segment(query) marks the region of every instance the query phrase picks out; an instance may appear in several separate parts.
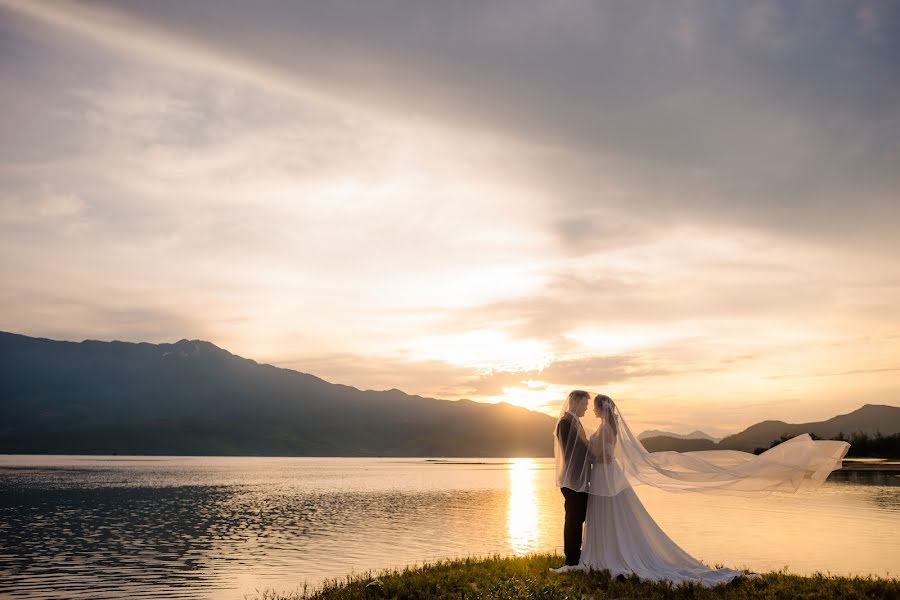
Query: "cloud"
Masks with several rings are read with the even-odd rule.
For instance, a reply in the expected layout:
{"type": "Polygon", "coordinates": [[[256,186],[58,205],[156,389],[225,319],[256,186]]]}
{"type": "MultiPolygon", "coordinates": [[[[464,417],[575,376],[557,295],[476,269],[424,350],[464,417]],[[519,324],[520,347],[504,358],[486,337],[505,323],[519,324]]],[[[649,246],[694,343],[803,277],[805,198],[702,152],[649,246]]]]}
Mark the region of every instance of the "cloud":
{"type": "Polygon", "coordinates": [[[479,375],[464,384],[464,388],[471,394],[477,396],[502,396],[505,388],[524,384],[532,388],[545,388],[549,386],[565,387],[575,385],[595,389],[599,389],[611,384],[644,377],[660,377],[672,374],[672,370],[654,364],[654,357],[638,354],[628,355],[592,356],[571,359],[555,360],[542,369],[515,371],[493,370],[479,375]]]}
{"type": "Polygon", "coordinates": [[[889,373],[900,372],[900,367],[884,367],[886,368],[864,369],[858,369],[845,371],[826,373],[805,374],[801,375],[783,375],[771,376],[771,378],[776,379],[815,377],[838,377],[850,375],[872,374],[883,373],[889,373]]]}
{"type": "Polygon", "coordinates": [[[512,392],[523,404],[547,409],[571,385],[610,387],[646,419],[686,422],[751,419],[760,398],[818,398],[824,406],[894,394],[898,383],[889,368],[897,347],[898,239],[898,57],[897,10],[886,4],[808,6],[785,2],[727,5],[675,1],[649,9],[631,4],[493,2],[479,5],[440,2],[200,3],[159,1],[110,4],[0,2],[0,78],[4,91],[0,123],[8,142],[0,150],[0,266],[8,292],[0,298],[5,328],[46,335],[164,340],[203,336],[241,355],[294,367],[365,388],[397,387],[426,395],[494,400],[512,392]],[[781,376],[872,370],[873,381],[829,390],[814,377],[781,376]]]}
{"type": "Polygon", "coordinates": [[[77,341],[95,339],[159,343],[178,341],[170,332],[181,331],[189,338],[208,338],[214,333],[204,324],[174,302],[167,305],[146,305],[136,294],[128,298],[115,294],[105,299],[99,299],[94,288],[87,295],[70,286],[59,292],[49,283],[42,288],[8,290],[0,294],[0,302],[4,307],[3,315],[0,319],[0,330],[41,337],[77,341]]]}
{"type": "Polygon", "coordinates": [[[7,194],[0,195],[0,223],[11,224],[20,224],[38,221],[55,220],[80,215],[85,208],[86,204],[80,197],[72,193],[57,193],[45,187],[27,196],[14,196],[7,194]]]}
{"type": "MultiPolygon", "coordinates": [[[[898,43],[874,45],[852,25],[857,13],[840,5],[802,7],[793,3],[769,2],[743,7],[705,7],[675,2],[648,12],[628,4],[605,8],[579,3],[524,9],[519,1],[475,7],[443,3],[329,3],[326,7],[268,1],[247,12],[243,3],[134,3],[115,7],[34,4],[20,10],[102,41],[146,54],[152,50],[163,63],[189,65],[333,106],[337,110],[399,121],[423,117],[435,128],[454,127],[515,138],[536,149],[530,156],[544,167],[532,170],[529,157],[519,157],[521,174],[553,195],[565,215],[557,218],[564,230],[573,218],[593,220],[596,229],[606,222],[711,222],[771,229],[837,242],[848,239],[893,246],[893,230],[884,224],[898,218],[892,192],[897,188],[898,113],[894,99],[900,89],[891,67],[898,43]],[[684,46],[684,34],[670,35],[690,25],[693,58],[686,60],[672,46],[684,46]]],[[[887,28],[900,16],[880,9],[877,23],[887,28]]],[[[865,16],[876,10],[868,5],[857,9],[865,16]]]]}
{"type": "Polygon", "coordinates": [[[476,9],[450,4],[372,3],[363,8],[338,2],[316,7],[269,3],[246,15],[241,4],[217,4],[214,19],[202,5],[131,4],[132,15],[141,22],[221,52],[238,62],[281,73],[299,86],[396,116],[411,114],[476,130],[496,131],[555,151],[539,156],[550,163],[538,174],[558,174],[568,183],[551,179],[551,187],[567,209],[610,204],[621,209],[615,198],[600,199],[584,191],[607,188],[613,180],[625,193],[626,210],[637,195],[662,220],[691,218],[772,227],[835,239],[839,234],[890,233],[881,226],[885,218],[898,216],[889,193],[896,188],[897,139],[884,124],[897,122],[896,104],[886,101],[899,90],[890,65],[897,46],[874,47],[854,30],[846,7],[801,7],[787,3],[763,3],[726,10],[696,10],[677,2],[647,12],[626,4],[607,11],[579,4],[523,9],[521,3],[498,3],[476,9]],[[696,25],[696,59],[683,61],[666,32],[684,17],[696,25]],[[796,72],[808,74],[798,83],[796,72]]]}
{"type": "Polygon", "coordinates": [[[433,397],[458,399],[466,395],[459,392],[465,387],[466,378],[471,377],[473,369],[454,365],[438,360],[411,360],[392,357],[376,357],[348,352],[340,352],[328,354],[313,354],[301,356],[274,356],[271,361],[280,366],[314,374],[332,382],[352,385],[361,389],[387,390],[391,389],[414,390],[421,395],[433,397]]]}

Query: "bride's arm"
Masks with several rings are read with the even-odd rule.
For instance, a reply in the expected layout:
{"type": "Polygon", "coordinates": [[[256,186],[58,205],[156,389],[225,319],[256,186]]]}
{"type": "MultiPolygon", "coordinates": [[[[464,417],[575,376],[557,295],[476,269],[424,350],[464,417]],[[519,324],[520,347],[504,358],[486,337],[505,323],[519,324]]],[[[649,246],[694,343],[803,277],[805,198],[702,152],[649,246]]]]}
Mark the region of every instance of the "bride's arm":
{"type": "Polygon", "coordinates": [[[589,445],[591,452],[594,456],[598,458],[602,457],[603,450],[600,432],[596,432],[592,434],[589,440],[589,445]]]}
{"type": "Polygon", "coordinates": [[[614,451],[617,440],[617,436],[614,429],[605,425],[601,425],[597,432],[592,435],[590,440],[591,444],[591,449],[594,455],[599,462],[610,462],[613,458],[614,451]]]}

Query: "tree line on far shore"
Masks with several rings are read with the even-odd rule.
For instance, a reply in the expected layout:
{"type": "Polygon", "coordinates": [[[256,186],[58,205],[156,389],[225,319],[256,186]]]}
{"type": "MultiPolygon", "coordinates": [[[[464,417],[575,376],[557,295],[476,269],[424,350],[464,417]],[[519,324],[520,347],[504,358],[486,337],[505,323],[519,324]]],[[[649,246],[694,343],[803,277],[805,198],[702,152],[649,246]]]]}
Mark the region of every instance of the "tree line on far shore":
{"type": "MultiPolygon", "coordinates": [[[[851,443],[846,457],[851,458],[900,458],[900,433],[885,436],[880,431],[871,436],[863,432],[855,432],[848,436],[841,432],[829,439],[851,443]]],[[[783,435],[778,439],[773,441],[768,448],[759,447],[754,450],[754,454],[760,454],[794,437],[789,435],[783,435]]],[[[824,439],[811,432],[810,437],[816,440],[824,439]]]]}

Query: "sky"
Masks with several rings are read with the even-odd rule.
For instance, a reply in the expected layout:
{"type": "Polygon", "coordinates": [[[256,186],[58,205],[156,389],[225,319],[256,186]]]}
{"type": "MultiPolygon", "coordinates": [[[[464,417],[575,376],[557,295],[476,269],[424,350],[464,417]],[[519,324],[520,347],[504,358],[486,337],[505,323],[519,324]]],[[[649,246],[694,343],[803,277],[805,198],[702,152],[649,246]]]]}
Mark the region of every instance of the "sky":
{"type": "Polygon", "coordinates": [[[56,339],[173,342],[183,338],[208,340],[236,354],[364,389],[399,389],[422,396],[512,403],[556,415],[567,391],[578,387],[615,398],[633,427],[723,435],[762,420],[816,421],[872,403],[900,405],[900,2],[590,2],[577,0],[296,2],[126,0],[113,3],[0,0],[0,330],[56,339]]]}

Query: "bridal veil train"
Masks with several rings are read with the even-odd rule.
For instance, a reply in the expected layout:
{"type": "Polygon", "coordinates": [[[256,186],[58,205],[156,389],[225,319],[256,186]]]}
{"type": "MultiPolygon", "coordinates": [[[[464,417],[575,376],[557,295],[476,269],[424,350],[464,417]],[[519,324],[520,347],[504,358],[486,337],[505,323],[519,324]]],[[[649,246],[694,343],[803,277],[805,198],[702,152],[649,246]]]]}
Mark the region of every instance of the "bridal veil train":
{"type": "MultiPolygon", "coordinates": [[[[792,492],[819,487],[833,470],[838,469],[849,447],[846,442],[813,440],[808,434],[799,435],[759,455],[738,451],[648,452],[629,428],[614,401],[607,396],[599,395],[593,401],[594,412],[601,420],[600,427],[585,441],[582,427],[568,427],[567,436],[554,435],[558,486],[588,494],[585,538],[579,564],[582,569],[608,569],[613,576],[634,574],[642,578],[657,580],[666,579],[676,583],[692,581],[710,586],[730,580],[742,572],[731,569],[710,569],[671,540],[647,512],[633,488],[638,485],[648,485],[671,492],[763,496],[775,492],[792,492]],[[586,443],[591,451],[584,461],[564,460],[572,448],[586,443]]],[[[565,406],[560,419],[569,409],[565,406]]]]}

